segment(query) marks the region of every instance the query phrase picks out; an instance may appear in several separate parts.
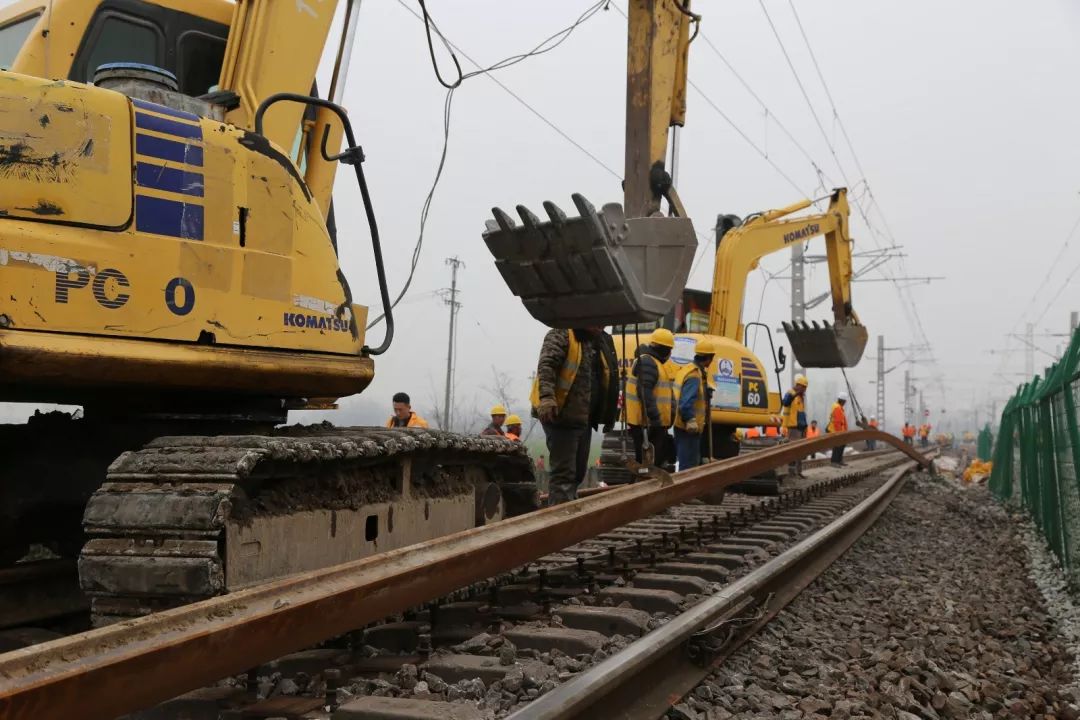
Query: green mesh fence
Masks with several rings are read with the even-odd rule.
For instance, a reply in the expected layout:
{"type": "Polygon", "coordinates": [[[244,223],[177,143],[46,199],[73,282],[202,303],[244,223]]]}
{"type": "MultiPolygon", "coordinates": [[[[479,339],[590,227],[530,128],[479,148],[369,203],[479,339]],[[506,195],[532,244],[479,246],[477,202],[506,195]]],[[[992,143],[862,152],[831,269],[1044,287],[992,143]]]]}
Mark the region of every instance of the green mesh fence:
{"type": "MultiPolygon", "coordinates": [[[[1020,387],[1004,408],[997,437],[990,452],[993,468],[989,483],[992,493],[1001,501],[1013,504],[1027,511],[1064,567],[1074,588],[1080,588],[1080,487],[1077,475],[1077,464],[1080,459],[1080,435],[1078,431],[1080,396],[1080,332],[1076,332],[1062,360],[1047,370],[1044,377],[1037,376],[1020,387]]],[[[983,456],[984,433],[979,434],[979,457],[983,456]]]]}

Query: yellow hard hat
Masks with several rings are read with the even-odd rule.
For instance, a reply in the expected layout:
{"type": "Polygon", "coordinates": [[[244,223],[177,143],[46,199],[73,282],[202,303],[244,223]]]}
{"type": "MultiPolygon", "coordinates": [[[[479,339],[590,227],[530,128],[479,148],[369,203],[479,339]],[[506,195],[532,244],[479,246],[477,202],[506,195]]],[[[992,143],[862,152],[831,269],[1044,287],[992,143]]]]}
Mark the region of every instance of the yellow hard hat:
{"type": "Polygon", "coordinates": [[[665,328],[658,328],[652,332],[650,339],[651,344],[669,348],[674,348],[674,337],[671,331],[665,328]]]}
{"type": "Polygon", "coordinates": [[[491,408],[490,413],[492,415],[506,415],[507,411],[505,407],[501,404],[496,404],[491,408]]]}
{"type": "Polygon", "coordinates": [[[507,426],[520,425],[522,424],[522,419],[516,414],[512,414],[507,417],[505,423],[507,426]]]}
{"type": "Polygon", "coordinates": [[[712,355],[717,353],[716,344],[709,338],[703,338],[696,343],[695,354],[700,355],[712,355]]]}
{"type": "Polygon", "coordinates": [[[795,381],[794,381],[796,385],[808,386],[808,381],[806,375],[800,374],[795,377],[795,381]]]}

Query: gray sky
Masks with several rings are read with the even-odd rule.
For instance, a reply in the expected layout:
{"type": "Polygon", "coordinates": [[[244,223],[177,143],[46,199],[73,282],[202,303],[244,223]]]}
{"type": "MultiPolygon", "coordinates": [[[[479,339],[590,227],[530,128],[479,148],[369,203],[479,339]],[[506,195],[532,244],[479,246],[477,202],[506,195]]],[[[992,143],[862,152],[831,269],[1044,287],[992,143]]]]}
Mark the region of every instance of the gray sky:
{"type": "MultiPolygon", "coordinates": [[[[1007,399],[1023,368],[1022,344],[1005,336],[1038,319],[1037,332],[1064,332],[1070,308],[1080,309],[1075,284],[1061,287],[1080,259],[1076,240],[1052,263],[1080,212],[1080,186],[1071,175],[1080,151],[1070,137],[1080,101],[1072,75],[1080,60],[1076,42],[1080,9],[1067,2],[869,3],[850,0],[795,5],[865,176],[847,148],[786,0],[764,1],[812,102],[807,106],[759,2],[695,2],[705,34],[767,106],[769,115],[701,38],[691,47],[690,78],[798,187],[798,191],[695,91],[690,91],[678,189],[700,232],[709,234],[717,212],[745,214],[822,193],[813,165],[774,122],[777,118],[822,169],[828,188],[848,180],[870,217],[876,233],[852,210],[857,249],[873,249],[894,237],[908,257],[889,266],[893,276],[944,276],[948,279],[900,292],[888,281],[858,284],[854,306],[873,335],[884,334],[889,347],[920,343],[912,302],[937,360],[913,366],[934,412],[1007,399]],[[822,120],[828,140],[817,128],[810,105],[822,120]]],[[[570,192],[582,192],[597,203],[621,199],[619,181],[485,77],[468,80],[455,96],[448,165],[435,199],[414,290],[398,312],[399,332],[389,356],[378,361],[377,379],[359,402],[385,405],[394,390],[409,389],[423,413],[443,388],[447,308],[429,292],[449,285],[448,255],[465,259],[456,393],[460,404],[486,406],[493,365],[513,375],[524,399],[543,331],[502,285],[479,234],[490,207],[554,200],[568,206],[570,192]]],[[[397,1],[366,2],[346,100],[363,142],[395,289],[404,278],[423,200],[438,159],[443,92],[432,75],[420,23],[397,1]]],[[[597,14],[556,51],[499,73],[498,78],[609,167],[621,172],[624,112],[625,20],[612,10],[597,14]]],[[[428,4],[447,37],[483,65],[526,49],[575,18],[590,2],[470,2],[428,4]]],[[[763,281],[764,273],[780,273],[789,258],[776,254],[751,278],[744,312],[776,325],[787,315],[790,299],[786,280],[763,281]]],[[[360,217],[354,214],[355,238],[342,237],[343,263],[361,299],[376,299],[360,217]]],[[[851,376],[862,404],[873,406],[873,360],[866,359],[851,376]]],[[[899,422],[903,365],[888,376],[889,421],[899,422]]],[[[710,286],[711,256],[698,263],[691,285],[710,286]]],[[[831,371],[810,373],[814,388],[839,387],[831,371]]],[[[811,271],[811,296],[826,289],[825,270],[811,271]]],[[[1062,338],[1035,338],[1052,353],[1062,338]]],[[[346,199],[356,194],[344,181],[338,190],[346,199]]],[[[1035,367],[1040,370],[1050,357],[1037,351],[1035,367]]],[[[887,355],[889,368],[904,359],[896,352],[887,355]]],[[[828,305],[821,305],[809,317],[824,318],[828,305]]]]}
{"type": "MultiPolygon", "coordinates": [[[[1071,176],[1080,154],[1073,127],[1080,105],[1074,74],[1080,63],[1080,8],[1066,0],[873,3],[855,0],[793,1],[859,161],[848,149],[786,0],[763,0],[812,102],[805,101],[758,1],[695,2],[704,35],[691,46],[690,79],[733,121],[735,130],[693,89],[683,134],[679,191],[701,234],[708,239],[717,212],[749,213],[824,194],[813,165],[776,124],[781,122],[825,174],[824,187],[849,183],[871,218],[873,230],[852,209],[857,251],[899,242],[907,258],[889,264],[892,276],[945,276],[947,280],[900,291],[890,282],[862,283],[855,288],[855,306],[872,337],[883,333],[890,348],[930,340],[935,360],[911,366],[939,425],[943,406],[952,412],[1007,399],[1025,365],[1020,341],[1005,338],[1037,320],[1037,332],[1064,332],[1070,309],[1080,309],[1077,284],[1063,285],[1080,261],[1080,239],[1061,247],[1080,215],[1080,184],[1071,176]],[[708,38],[767,106],[768,114],[706,43],[708,38]]],[[[570,193],[581,192],[597,204],[621,200],[626,30],[624,17],[612,10],[596,14],[555,51],[498,73],[497,78],[616,173],[586,156],[487,77],[471,78],[455,95],[447,165],[431,209],[423,254],[410,294],[397,310],[398,330],[391,352],[377,360],[377,379],[363,396],[346,400],[335,422],[371,421],[387,415],[391,393],[406,389],[420,413],[428,413],[444,386],[448,310],[434,291],[449,286],[448,256],[464,259],[455,396],[461,408],[487,408],[493,366],[510,375],[514,395],[523,402],[545,328],[533,321],[500,280],[480,235],[492,205],[538,207],[545,198],[571,208],[570,193]]],[[[392,292],[401,287],[418,229],[419,213],[440,155],[443,91],[433,76],[415,0],[365,0],[345,99],[368,158],[365,166],[384,242],[392,292]]],[[[446,36],[484,65],[528,49],[578,16],[593,0],[430,0],[429,7],[446,36]]],[[[357,302],[379,304],[369,241],[352,173],[338,175],[339,247],[357,302]]],[[[764,279],[783,270],[787,255],[769,257],[751,277],[744,312],[776,326],[789,314],[788,282],[764,279]]],[[[812,371],[811,415],[824,417],[825,391],[839,388],[839,373],[812,371]]],[[[868,358],[850,375],[863,406],[874,407],[873,360],[868,358]]],[[[889,420],[894,430],[900,420],[903,365],[887,376],[889,420]]],[[[711,286],[711,255],[698,261],[691,286],[711,286]]],[[[825,269],[811,269],[809,297],[827,289],[825,269]]],[[[1064,338],[1035,338],[1051,354],[1064,338]]],[[[1039,371],[1051,358],[1037,351],[1034,365],[1039,371]]],[[[810,319],[826,318],[826,303],[810,313],[810,319]]],[[[886,358],[889,368],[904,360],[896,351],[886,358]]],[[[445,75],[453,72],[447,55],[439,53],[445,75]]],[[[808,251],[823,251],[820,239],[808,251]]]]}

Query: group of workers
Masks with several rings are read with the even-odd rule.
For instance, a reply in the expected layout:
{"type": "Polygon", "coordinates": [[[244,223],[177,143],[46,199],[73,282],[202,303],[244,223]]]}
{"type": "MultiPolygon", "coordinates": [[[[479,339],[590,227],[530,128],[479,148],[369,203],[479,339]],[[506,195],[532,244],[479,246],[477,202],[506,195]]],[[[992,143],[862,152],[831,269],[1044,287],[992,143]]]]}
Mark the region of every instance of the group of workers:
{"type": "MultiPolygon", "coordinates": [[[[808,422],[805,396],[808,385],[807,377],[801,374],[796,376],[793,386],[782,398],[782,427],[789,440],[796,440],[816,437],[821,434],[815,419],[808,422]]],[[[826,429],[827,433],[845,432],[848,428],[847,418],[845,408],[848,401],[847,393],[841,392],[831,408],[826,429]]],[[[847,466],[843,459],[844,445],[833,447],[831,462],[836,467],[847,466]]],[[[802,458],[789,464],[789,477],[806,478],[802,470],[802,458]]]]}
{"type": "MultiPolygon", "coordinates": [[[[500,403],[491,408],[490,413],[491,421],[479,434],[483,436],[501,436],[513,441],[520,441],[522,432],[522,420],[517,414],[508,414],[506,408],[500,403]]],[[[392,397],[393,413],[386,423],[386,427],[391,428],[397,427],[428,428],[428,422],[412,410],[410,396],[403,392],[398,392],[392,397]]]]}
{"type": "Polygon", "coordinates": [[[907,444],[913,445],[917,434],[919,438],[919,443],[921,447],[927,447],[929,443],[929,439],[932,427],[929,423],[924,423],[917,428],[911,423],[905,422],[902,432],[903,441],[907,444]]]}
{"type": "MultiPolygon", "coordinates": [[[[613,339],[602,327],[578,329],[550,329],[543,340],[530,399],[532,413],[543,427],[549,456],[549,505],[572,501],[587,472],[592,433],[599,429],[610,432],[619,416],[619,366],[613,339]]],[[[668,361],[676,344],[672,331],[659,327],[639,349],[626,378],[623,411],[637,463],[682,470],[698,466],[713,455],[713,443],[719,441],[712,432],[710,411],[713,384],[708,372],[717,352],[713,342],[706,337],[695,342],[693,361],[672,370],[668,361]]],[[[820,435],[816,420],[808,421],[805,396],[808,380],[800,374],[782,400],[782,431],[791,441],[820,435]]],[[[491,407],[491,422],[480,433],[521,441],[521,417],[510,415],[502,404],[491,407]]],[[[386,427],[427,427],[427,422],[412,410],[408,394],[399,392],[393,396],[394,413],[386,427]]],[[[844,432],[849,428],[845,410],[848,394],[840,392],[830,411],[825,432],[844,432]]],[[[832,449],[832,464],[845,467],[843,445],[832,449]]],[[[789,476],[804,477],[801,459],[789,465],[789,476]]],[[[770,426],[765,434],[782,432],[770,426]]],[[[878,427],[875,417],[869,425],[878,427]]]]}

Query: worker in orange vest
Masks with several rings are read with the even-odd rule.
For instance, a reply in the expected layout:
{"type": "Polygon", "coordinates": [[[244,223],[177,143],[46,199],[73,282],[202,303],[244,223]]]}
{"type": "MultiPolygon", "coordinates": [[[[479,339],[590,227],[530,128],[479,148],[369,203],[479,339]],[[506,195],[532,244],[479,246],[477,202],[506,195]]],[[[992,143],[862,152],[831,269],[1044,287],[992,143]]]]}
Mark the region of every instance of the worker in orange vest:
{"type": "Polygon", "coordinates": [[[764,426],[764,436],[768,438],[775,438],[779,437],[779,432],[777,427],[773,426],[764,426]]]}
{"type": "MultiPolygon", "coordinates": [[[[841,392],[838,396],[837,400],[833,405],[830,412],[830,419],[826,429],[827,432],[834,433],[845,432],[848,428],[845,408],[848,397],[847,392],[841,392]]],[[[844,446],[840,445],[833,448],[831,464],[835,467],[842,467],[848,465],[843,460],[844,446]]]]}
{"type": "Polygon", "coordinates": [[[515,414],[511,414],[506,419],[506,424],[505,437],[510,440],[515,441],[520,441],[522,430],[522,421],[519,415],[515,414]]]}
{"type": "Polygon", "coordinates": [[[761,437],[760,430],[756,427],[750,427],[745,430],[744,435],[744,439],[756,439],[761,437]]]}
{"type": "Polygon", "coordinates": [[[903,439],[905,444],[913,445],[916,432],[916,428],[908,422],[905,422],[902,432],[903,439]]]}
{"type": "Polygon", "coordinates": [[[386,427],[391,428],[398,427],[421,428],[427,428],[428,424],[423,418],[411,410],[411,401],[409,395],[403,392],[394,393],[392,400],[393,404],[393,414],[386,423],[386,427]]]}
{"type": "MultiPolygon", "coordinates": [[[[806,438],[810,439],[818,437],[821,435],[821,431],[817,421],[816,420],[812,420],[806,430],[806,438]]],[[[811,459],[816,456],[816,452],[810,454],[811,459]]]]}
{"type": "MultiPolygon", "coordinates": [[[[875,417],[871,417],[868,423],[868,427],[873,430],[878,430],[879,426],[876,416],[875,417]]],[[[876,440],[871,439],[867,441],[867,449],[872,451],[876,449],[876,440]]]]}

